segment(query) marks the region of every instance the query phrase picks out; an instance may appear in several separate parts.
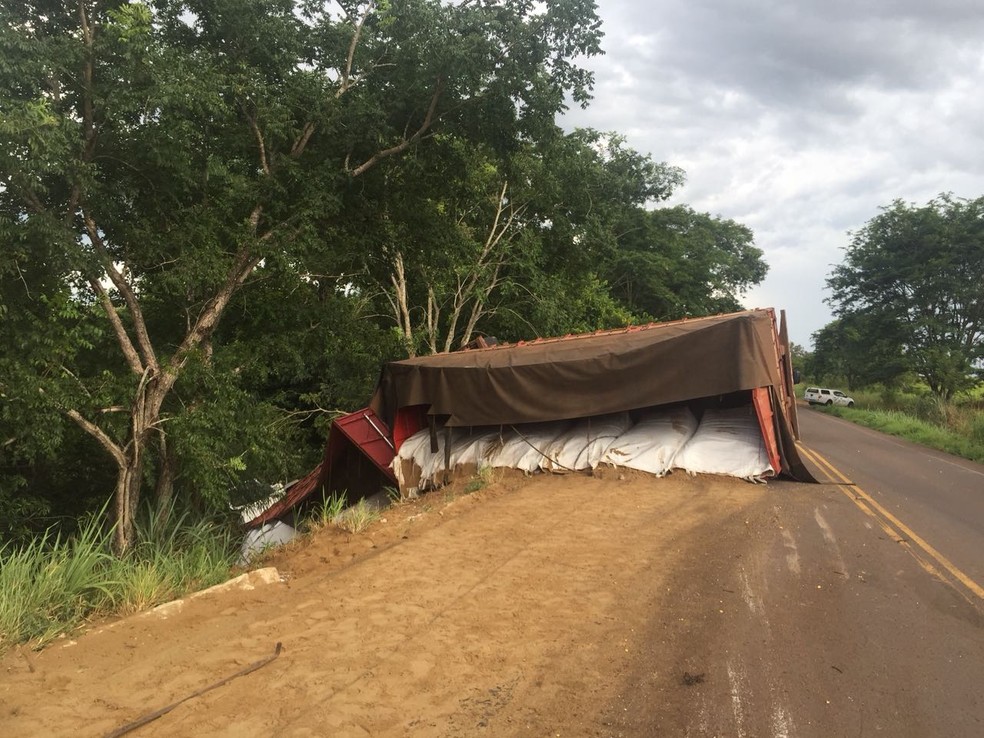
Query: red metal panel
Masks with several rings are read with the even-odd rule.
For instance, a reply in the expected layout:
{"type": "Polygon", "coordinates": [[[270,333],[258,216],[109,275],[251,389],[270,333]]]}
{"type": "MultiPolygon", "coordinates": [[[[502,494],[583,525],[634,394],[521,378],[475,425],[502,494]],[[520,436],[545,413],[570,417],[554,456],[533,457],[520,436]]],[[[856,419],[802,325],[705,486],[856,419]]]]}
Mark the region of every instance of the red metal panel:
{"type": "Polygon", "coordinates": [[[799,440],[800,434],[794,386],[792,361],[785,310],[780,311],[781,319],[779,333],[780,350],[783,357],[782,367],[783,371],[783,379],[781,396],[783,409],[792,426],[794,437],[799,440]]]}
{"type": "Polygon", "coordinates": [[[768,386],[752,389],[752,397],[769,460],[774,472],[778,475],[782,470],[782,463],[775,431],[775,424],[768,386]]]}
{"type": "Polygon", "coordinates": [[[365,408],[335,420],[332,425],[332,430],[337,429],[366,455],[387,476],[396,481],[389,466],[395,454],[394,442],[390,439],[390,428],[369,408],[365,408]]]}
{"type": "Polygon", "coordinates": [[[322,463],[288,489],[285,495],[276,503],[248,523],[246,527],[257,527],[283,515],[308,497],[325,483],[332,466],[342,454],[343,444],[352,444],[368,457],[379,470],[395,484],[396,480],[389,465],[395,455],[392,442],[389,437],[389,428],[368,407],[332,421],[322,463]]]}
{"type": "Polygon", "coordinates": [[[427,425],[426,413],[428,406],[422,405],[401,407],[395,415],[392,437],[394,449],[398,452],[404,441],[422,429],[427,425]]]}

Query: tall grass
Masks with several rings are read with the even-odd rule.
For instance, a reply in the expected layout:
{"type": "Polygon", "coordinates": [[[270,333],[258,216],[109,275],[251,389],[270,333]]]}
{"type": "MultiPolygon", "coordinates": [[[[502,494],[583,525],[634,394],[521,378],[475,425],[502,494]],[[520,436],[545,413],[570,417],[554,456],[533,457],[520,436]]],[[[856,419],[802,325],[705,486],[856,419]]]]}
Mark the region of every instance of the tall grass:
{"type": "Polygon", "coordinates": [[[948,402],[929,394],[879,387],[873,387],[849,392],[856,402],[856,408],[824,407],[819,409],[867,427],[975,461],[984,462],[984,409],[977,393],[948,402]]]}
{"type": "Polygon", "coordinates": [[[188,512],[178,513],[172,510],[166,515],[147,515],[137,531],[137,543],[126,558],[119,560],[120,596],[116,603],[119,612],[132,612],[178,597],[187,592],[217,584],[227,578],[237,554],[231,528],[209,519],[192,520],[188,512]]]}
{"type": "Polygon", "coordinates": [[[34,640],[43,643],[80,623],[88,614],[109,608],[119,587],[112,555],[109,551],[109,538],[93,518],[72,538],[46,533],[20,548],[7,545],[0,549],[0,652],[13,643],[34,640]]]}
{"type": "Polygon", "coordinates": [[[135,612],[226,579],[237,555],[231,528],[216,521],[192,521],[187,513],[159,515],[149,510],[138,528],[135,546],[123,557],[115,557],[111,551],[112,532],[100,524],[101,516],[92,516],[71,536],[48,532],[26,544],[16,547],[10,544],[0,547],[0,652],[16,643],[31,642],[38,646],[96,616],[135,612]]]}
{"type": "Polygon", "coordinates": [[[350,533],[357,534],[367,529],[371,524],[380,519],[379,509],[362,497],[356,504],[349,505],[347,501],[347,494],[343,491],[323,498],[319,504],[315,506],[308,521],[309,530],[322,530],[329,527],[337,527],[350,533]]]}

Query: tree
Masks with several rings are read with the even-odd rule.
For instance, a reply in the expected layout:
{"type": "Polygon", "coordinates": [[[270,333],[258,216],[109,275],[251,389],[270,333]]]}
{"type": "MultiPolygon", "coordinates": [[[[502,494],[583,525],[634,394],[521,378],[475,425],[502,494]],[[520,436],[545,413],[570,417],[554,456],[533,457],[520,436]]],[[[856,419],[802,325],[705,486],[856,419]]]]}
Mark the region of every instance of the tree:
{"type": "Polygon", "coordinates": [[[584,129],[567,134],[556,128],[505,151],[442,135],[392,168],[378,191],[359,190],[366,202],[355,209],[365,219],[351,225],[352,238],[368,238],[383,248],[362,250],[349,269],[361,293],[386,295],[378,310],[388,313],[399,329],[408,353],[446,351],[467,343],[478,330],[511,340],[629,323],[633,316],[610,295],[609,287],[599,276],[617,243],[620,223],[626,214],[650,201],[666,197],[681,176],[678,169],[655,163],[625,146],[619,136],[584,129]]]}
{"type": "Polygon", "coordinates": [[[894,384],[908,371],[909,365],[901,347],[905,336],[899,329],[899,323],[882,315],[872,315],[861,313],[853,313],[834,320],[812,335],[814,349],[810,362],[810,373],[819,383],[828,378],[844,379],[849,390],[875,383],[894,384]]]}
{"type": "Polygon", "coordinates": [[[794,342],[790,342],[789,349],[794,381],[797,382],[805,381],[804,378],[808,376],[814,376],[813,372],[814,362],[814,354],[801,345],[794,342]]]}
{"type": "Polygon", "coordinates": [[[750,229],[734,221],[711,216],[682,205],[650,211],[636,210],[626,219],[616,252],[611,260],[608,275],[615,294],[631,311],[659,319],[671,319],[741,310],[740,298],[747,289],[761,282],[767,272],[762,251],[754,246],[754,236],[750,229]]]}
{"type": "MultiPolygon", "coordinates": [[[[148,4],[101,0],[26,0],[0,9],[0,106],[6,112],[0,129],[0,235],[9,254],[2,263],[4,309],[22,311],[14,341],[23,346],[44,339],[50,350],[34,354],[28,370],[2,379],[5,400],[57,411],[95,439],[115,465],[115,545],[121,553],[131,544],[140,493],[155,469],[160,497],[169,495],[168,421],[188,408],[174,406],[174,392],[190,368],[213,366],[217,331],[229,305],[243,286],[261,279],[275,263],[316,264],[333,245],[322,234],[358,181],[383,176],[390,163],[444,129],[506,147],[518,138],[551,125],[567,94],[586,101],[591,78],[572,58],[597,52],[600,35],[592,1],[566,0],[538,8],[523,0],[449,5],[432,0],[323,4],[288,0],[161,0],[148,4]],[[19,290],[16,274],[41,263],[47,291],[19,290]]],[[[201,374],[196,395],[214,394],[201,374]]]]}
{"type": "Polygon", "coordinates": [[[827,283],[833,293],[829,300],[838,315],[862,327],[870,365],[870,339],[882,341],[884,352],[905,358],[894,362],[899,372],[911,367],[928,385],[933,393],[944,399],[975,384],[984,352],[984,248],[984,199],[962,200],[944,194],[920,207],[897,200],[854,234],[843,263],[835,268],[827,283]]]}

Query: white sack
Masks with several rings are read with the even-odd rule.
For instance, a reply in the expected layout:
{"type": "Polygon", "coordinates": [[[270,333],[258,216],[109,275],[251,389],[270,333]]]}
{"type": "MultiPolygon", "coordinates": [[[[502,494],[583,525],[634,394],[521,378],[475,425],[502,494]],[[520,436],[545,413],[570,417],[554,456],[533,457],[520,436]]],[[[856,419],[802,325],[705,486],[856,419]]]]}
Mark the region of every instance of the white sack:
{"type": "MultiPolygon", "coordinates": [[[[430,430],[425,428],[404,441],[397,455],[391,463],[391,467],[396,475],[399,483],[403,485],[401,460],[411,460],[421,469],[420,486],[425,487],[445,470],[445,456],[444,451],[446,430],[442,429],[438,431],[438,449],[435,453],[430,451],[430,430]]],[[[449,468],[453,469],[459,465],[470,464],[481,465],[486,454],[486,449],[496,443],[500,435],[499,428],[489,429],[452,428],[451,433],[451,451],[449,468]]]]}
{"type": "Polygon", "coordinates": [[[572,428],[555,439],[547,448],[545,457],[541,462],[541,468],[558,472],[595,468],[614,440],[631,426],[631,420],[628,413],[618,413],[610,415],[592,417],[578,421],[572,428]]]}
{"type": "Polygon", "coordinates": [[[677,455],[673,463],[673,467],[683,469],[692,474],[701,473],[729,475],[752,481],[762,481],[762,476],[772,476],[774,472],[770,464],[754,408],[750,406],[724,410],[706,410],[696,433],[677,455]]]}
{"type": "Polygon", "coordinates": [[[296,529],[281,521],[275,520],[258,528],[247,531],[241,547],[241,553],[238,564],[247,565],[250,560],[267,549],[281,545],[294,539],[297,535],[296,529]]]}
{"type": "Polygon", "coordinates": [[[688,407],[683,406],[671,410],[651,411],[643,415],[637,424],[614,441],[603,457],[603,461],[612,465],[631,468],[662,476],[668,472],[677,454],[697,430],[697,419],[688,407]]]}
{"type": "Polygon", "coordinates": [[[421,469],[424,458],[424,449],[429,455],[429,429],[424,428],[403,441],[398,452],[391,462],[390,466],[400,486],[403,487],[405,483],[401,462],[405,460],[414,460],[421,469]]]}
{"type": "Polygon", "coordinates": [[[505,429],[498,444],[494,441],[487,445],[485,459],[487,465],[498,468],[515,468],[527,472],[539,470],[544,452],[557,437],[567,430],[569,423],[565,421],[551,423],[528,424],[509,427],[505,429]]]}
{"type": "MultiPolygon", "coordinates": [[[[450,462],[450,469],[459,465],[472,464],[479,466],[484,462],[487,447],[497,442],[500,437],[499,427],[494,428],[458,429],[454,430],[450,462]]],[[[443,453],[441,461],[443,462],[443,453]]]]}

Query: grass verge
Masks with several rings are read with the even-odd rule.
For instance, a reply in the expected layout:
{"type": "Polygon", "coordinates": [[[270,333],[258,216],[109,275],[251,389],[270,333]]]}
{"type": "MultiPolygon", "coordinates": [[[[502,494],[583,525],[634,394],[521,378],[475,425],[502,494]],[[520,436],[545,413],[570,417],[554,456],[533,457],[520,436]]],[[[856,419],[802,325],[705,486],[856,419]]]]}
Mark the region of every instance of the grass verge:
{"type": "Polygon", "coordinates": [[[0,653],[17,643],[30,643],[37,648],[88,620],[100,616],[131,613],[215,584],[228,578],[238,552],[230,529],[213,521],[193,522],[185,515],[171,514],[163,519],[149,513],[139,529],[136,544],[124,557],[115,557],[111,551],[111,531],[100,525],[101,516],[92,516],[73,537],[47,533],[22,546],[0,545],[0,653]]]}
{"type": "Polygon", "coordinates": [[[818,411],[834,415],[866,427],[974,461],[984,463],[984,442],[978,441],[976,437],[966,435],[949,430],[936,424],[897,410],[877,410],[839,407],[818,407],[818,411]]]}

